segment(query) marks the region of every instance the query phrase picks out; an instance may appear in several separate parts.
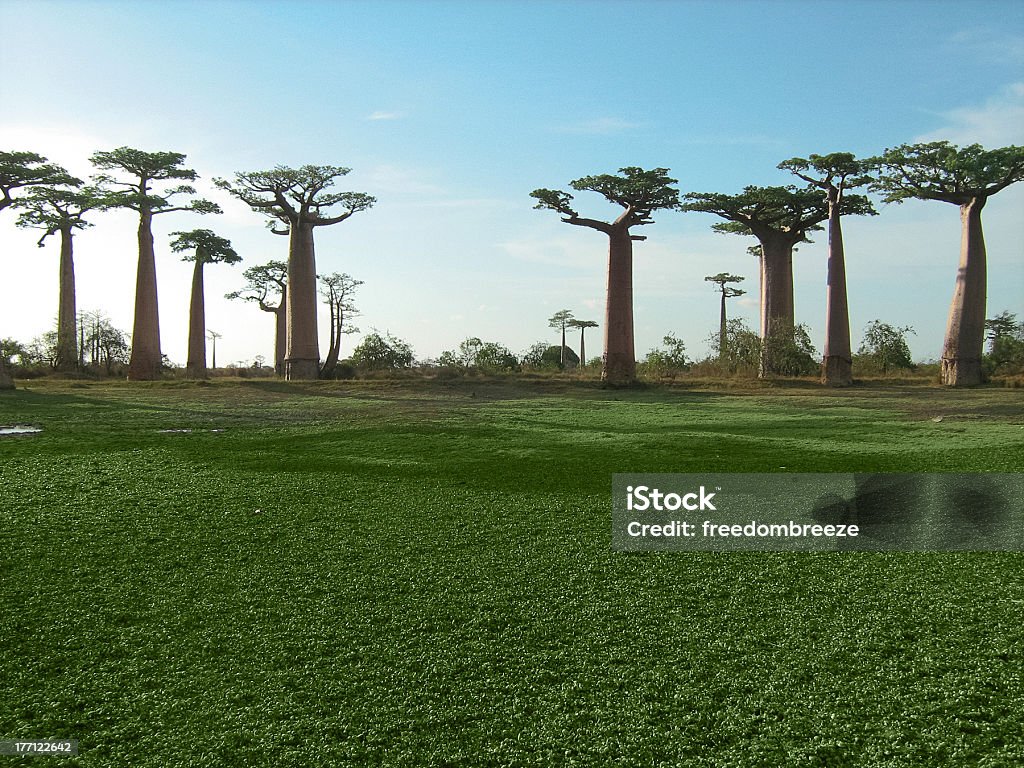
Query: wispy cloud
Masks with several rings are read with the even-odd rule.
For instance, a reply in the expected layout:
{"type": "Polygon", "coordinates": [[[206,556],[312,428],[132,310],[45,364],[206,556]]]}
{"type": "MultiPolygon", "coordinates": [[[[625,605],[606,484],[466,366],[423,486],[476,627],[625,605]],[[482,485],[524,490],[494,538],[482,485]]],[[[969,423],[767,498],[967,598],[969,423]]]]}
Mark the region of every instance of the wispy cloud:
{"type": "Polygon", "coordinates": [[[1024,36],[984,27],[976,27],[963,30],[949,38],[948,45],[958,49],[987,62],[1003,64],[1017,64],[1024,63],[1024,36]]]}
{"type": "Polygon", "coordinates": [[[397,111],[375,111],[366,117],[367,120],[374,121],[392,121],[401,119],[405,117],[405,113],[397,111]]]}
{"type": "Polygon", "coordinates": [[[587,135],[617,135],[640,127],[644,124],[615,117],[601,117],[599,118],[560,125],[555,127],[555,132],[587,135]]]}
{"type": "Polygon", "coordinates": [[[980,105],[961,107],[941,114],[945,123],[942,127],[918,137],[916,141],[929,141],[948,140],[957,144],[979,143],[989,148],[1024,144],[1024,82],[1017,82],[1006,87],[980,105]]]}

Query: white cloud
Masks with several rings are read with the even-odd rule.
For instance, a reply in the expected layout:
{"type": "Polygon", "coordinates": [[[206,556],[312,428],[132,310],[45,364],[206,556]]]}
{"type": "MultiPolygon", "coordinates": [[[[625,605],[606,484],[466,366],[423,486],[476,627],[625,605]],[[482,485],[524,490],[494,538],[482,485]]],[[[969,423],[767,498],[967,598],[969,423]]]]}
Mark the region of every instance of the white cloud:
{"type": "Polygon", "coordinates": [[[960,145],[978,143],[988,148],[1024,144],[1024,82],[1016,82],[1006,87],[980,105],[960,107],[942,114],[946,125],[918,137],[914,141],[932,141],[947,140],[960,145]]]}
{"type": "Polygon", "coordinates": [[[401,119],[405,117],[405,113],[394,111],[375,111],[366,117],[366,120],[375,121],[389,121],[401,119]]]}

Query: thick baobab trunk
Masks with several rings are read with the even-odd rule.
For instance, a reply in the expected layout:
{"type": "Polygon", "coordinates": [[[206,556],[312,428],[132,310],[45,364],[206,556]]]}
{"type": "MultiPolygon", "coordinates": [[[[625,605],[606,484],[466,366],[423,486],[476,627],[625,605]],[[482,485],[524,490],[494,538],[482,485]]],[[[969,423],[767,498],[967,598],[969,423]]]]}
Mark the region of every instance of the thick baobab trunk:
{"type": "Polygon", "coordinates": [[[341,341],[341,328],[343,321],[342,309],[336,305],[332,295],[330,302],[330,346],[320,373],[322,378],[333,378],[339,357],[341,341]]]}
{"type": "Polygon", "coordinates": [[[13,378],[7,369],[2,353],[0,353],[0,390],[10,390],[15,388],[15,386],[13,378]]]}
{"type": "Polygon", "coordinates": [[[128,373],[128,380],[154,380],[159,377],[162,360],[160,339],[154,245],[152,231],[152,212],[141,211],[138,234],[139,256],[137,276],[132,344],[128,373]]]}
{"type": "Polygon", "coordinates": [[[79,362],[77,329],[76,294],[73,255],[73,235],[71,226],[61,228],[61,249],[59,273],[59,299],[56,355],[54,363],[57,370],[66,372],[76,370],[79,362]]]}
{"type": "Polygon", "coordinates": [[[961,252],[957,279],[949,314],[942,358],[942,383],[951,386],[974,386],[982,382],[981,358],[984,340],[987,278],[986,253],[981,220],[981,211],[986,201],[985,197],[978,197],[960,207],[962,226],[961,252]]]}
{"type": "Polygon", "coordinates": [[[290,247],[288,267],[287,318],[287,345],[285,359],[286,379],[291,380],[316,380],[319,375],[319,353],[317,331],[317,302],[315,257],[313,239],[313,226],[303,222],[293,222],[290,228],[290,247]]]}
{"type": "Polygon", "coordinates": [[[761,377],[778,372],[775,358],[777,350],[791,341],[794,327],[793,277],[792,268],[792,243],[780,238],[767,238],[761,242],[761,329],[763,346],[760,369],[761,377]]]}
{"type": "Polygon", "coordinates": [[[197,257],[194,268],[190,303],[189,322],[188,352],[186,368],[186,374],[188,378],[203,379],[207,377],[206,346],[205,308],[203,262],[197,257]]]}
{"type": "Polygon", "coordinates": [[[566,348],[565,327],[564,320],[561,329],[560,363],[560,368],[564,370],[566,363],[566,348]]]}
{"type": "Polygon", "coordinates": [[[839,200],[830,198],[829,203],[827,288],[826,303],[826,325],[822,369],[822,383],[829,386],[849,386],[852,382],[852,352],[846,282],[844,250],[839,211],[839,200]]]}
{"type": "Polygon", "coordinates": [[[585,326],[580,328],[581,333],[580,344],[579,366],[581,371],[586,367],[585,342],[585,326]]]}
{"type": "Polygon", "coordinates": [[[627,229],[614,229],[609,233],[610,237],[605,323],[604,355],[602,380],[612,384],[630,384],[636,379],[636,365],[634,343],[632,274],[632,240],[627,229]]]}

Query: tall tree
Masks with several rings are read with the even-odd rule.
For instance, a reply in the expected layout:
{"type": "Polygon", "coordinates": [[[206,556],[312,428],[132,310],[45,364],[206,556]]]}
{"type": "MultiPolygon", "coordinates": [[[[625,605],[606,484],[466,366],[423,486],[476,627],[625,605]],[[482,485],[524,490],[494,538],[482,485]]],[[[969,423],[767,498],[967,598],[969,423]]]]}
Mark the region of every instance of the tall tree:
{"type": "Polygon", "coordinates": [[[289,240],[289,250],[286,305],[287,319],[286,379],[313,380],[319,377],[319,352],[317,332],[316,270],[313,233],[315,228],[340,223],[356,213],[370,208],[377,201],[371,195],[354,192],[327,192],[337,179],[348,174],[351,169],[342,167],[305,165],[297,169],[279,166],[269,171],[236,173],[234,183],[215,178],[215,183],[257,211],[285,225],[289,240]],[[343,208],[340,213],[330,216],[326,210],[338,204],[343,208]]]}
{"type": "Polygon", "coordinates": [[[190,378],[207,378],[204,273],[204,265],[218,263],[233,264],[239,262],[241,258],[232,247],[230,241],[217,235],[209,229],[197,229],[186,232],[174,232],[170,234],[177,237],[171,242],[171,250],[176,253],[186,253],[182,260],[194,262],[189,317],[188,353],[186,367],[186,375],[190,378]]]}
{"type": "Polygon", "coordinates": [[[985,330],[987,259],[980,213],[990,197],[1014,183],[1024,180],[1024,147],[1014,146],[987,151],[977,143],[961,148],[946,141],[896,146],[869,161],[878,176],[870,188],[882,194],[885,201],[899,203],[907,199],[937,200],[959,205],[962,226],[959,266],[947,323],[941,366],[942,382],[950,386],[972,386],[982,382],[981,360],[985,330]]]}
{"type": "MultiPolygon", "coordinates": [[[[588,328],[598,327],[598,323],[594,321],[577,319],[573,318],[566,324],[571,327],[580,329],[580,349],[579,358],[581,368],[586,366],[585,343],[585,330],[588,328]]],[[[565,346],[563,340],[563,351],[565,346]]]]}
{"type": "MultiPolygon", "coordinates": [[[[69,185],[81,182],[68,174],[61,166],[47,162],[47,158],[33,152],[21,151],[0,151],[0,211],[15,203],[12,190],[39,185],[69,185]]],[[[14,381],[7,368],[5,359],[0,354],[0,389],[15,389],[14,381]]]]}
{"type": "Polygon", "coordinates": [[[852,153],[832,153],[827,155],[812,154],[807,158],[794,158],[780,163],[778,167],[790,171],[802,180],[824,192],[828,206],[828,240],[825,343],[822,366],[822,383],[831,386],[849,386],[852,382],[852,348],[846,282],[845,258],[841,222],[841,211],[844,201],[852,199],[854,211],[848,204],[846,212],[864,215],[877,215],[870,202],[863,196],[849,196],[845,194],[847,190],[866,185],[871,181],[864,163],[855,159],[852,153]]]}
{"type": "Polygon", "coordinates": [[[606,307],[604,329],[604,360],[602,379],[613,384],[627,384],[636,380],[636,367],[633,324],[632,277],[632,242],[647,239],[629,232],[632,227],[653,223],[654,211],[679,208],[678,190],[672,187],[678,180],[667,177],[668,169],[658,168],[648,171],[633,166],[619,169],[619,175],[605,174],[585,177],[569,182],[573,190],[597,192],[610,202],[623,208],[622,214],[610,222],[581,217],[572,206],[573,195],[565,192],[547,189],[537,189],[530,194],[539,201],[534,207],[540,209],[551,209],[563,215],[562,222],[595,229],[609,236],[609,247],[606,307]]]}
{"type": "Polygon", "coordinates": [[[110,206],[131,209],[139,214],[138,243],[139,250],[131,356],[128,373],[128,380],[150,380],[158,378],[162,361],[159,323],[158,300],[152,220],[155,215],[179,211],[190,211],[198,213],[222,213],[218,205],[205,199],[193,199],[183,204],[172,204],[172,197],[195,195],[195,189],[188,185],[173,186],[158,192],[154,185],[179,180],[194,181],[198,176],[193,170],[182,167],[186,155],[174,152],[147,152],[127,147],[121,147],[113,150],[94,153],[90,161],[100,170],[117,172],[131,177],[131,181],[123,181],[109,174],[100,174],[93,178],[112,189],[110,206]]]}
{"type": "Polygon", "coordinates": [[[44,247],[45,241],[49,236],[59,233],[61,239],[59,272],[57,341],[54,365],[59,371],[75,370],[79,364],[73,237],[74,231],[92,226],[85,218],[87,213],[106,206],[105,191],[97,187],[76,188],[51,186],[37,186],[16,201],[15,206],[23,210],[17,221],[17,226],[41,229],[45,231],[38,242],[38,247],[44,247]]]}
{"type": "Polygon", "coordinates": [[[330,313],[330,347],[320,374],[322,378],[332,378],[336,369],[340,353],[342,335],[359,331],[352,324],[346,325],[346,321],[358,313],[352,297],[355,291],[364,281],[355,279],[346,273],[335,272],[328,275],[319,276],[324,286],[320,293],[328,302],[330,313]]]}
{"type": "Polygon", "coordinates": [[[573,314],[569,309],[564,309],[555,313],[549,320],[549,327],[555,329],[559,329],[561,334],[561,342],[559,363],[560,367],[564,369],[566,361],[566,357],[565,353],[566,347],[566,328],[573,319],[573,314]]]}
{"type": "Polygon", "coordinates": [[[266,264],[248,268],[242,273],[248,284],[242,289],[225,295],[227,299],[241,299],[256,303],[262,311],[275,314],[275,338],[274,349],[275,371],[277,375],[283,376],[285,371],[284,363],[287,340],[286,305],[287,293],[287,262],[272,260],[266,264]],[[278,297],[275,304],[271,302],[274,296],[278,297]]]}
{"type": "Polygon", "coordinates": [[[806,240],[808,232],[822,229],[819,224],[828,218],[828,206],[816,188],[747,186],[739,195],[728,195],[713,193],[688,193],[681,207],[685,210],[713,213],[727,220],[712,226],[717,232],[756,236],[760,244],[761,314],[760,332],[763,342],[761,375],[777,373],[772,350],[791,341],[795,326],[793,292],[792,255],[795,244],[806,240]]]}
{"type": "Polygon", "coordinates": [[[746,277],[738,276],[723,272],[710,276],[706,276],[705,280],[716,284],[721,295],[720,312],[719,347],[719,360],[724,359],[727,351],[727,322],[726,299],[746,295],[744,290],[732,287],[727,284],[744,281],[746,277]]]}

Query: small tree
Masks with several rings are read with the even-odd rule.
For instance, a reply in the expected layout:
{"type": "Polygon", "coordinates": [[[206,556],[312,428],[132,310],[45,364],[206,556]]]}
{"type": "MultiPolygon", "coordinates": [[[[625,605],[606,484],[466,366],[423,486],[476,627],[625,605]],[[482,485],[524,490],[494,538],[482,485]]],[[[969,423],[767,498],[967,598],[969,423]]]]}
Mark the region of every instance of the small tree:
{"type": "Polygon", "coordinates": [[[411,348],[406,342],[393,336],[389,333],[382,335],[377,331],[373,331],[363,339],[361,343],[354,349],[351,358],[352,362],[360,368],[367,370],[391,370],[411,367],[413,363],[413,353],[411,348]]]}
{"type": "Polygon", "coordinates": [[[283,377],[285,370],[284,362],[287,340],[286,307],[287,285],[287,264],[282,261],[271,261],[266,264],[248,268],[242,273],[247,282],[246,286],[240,290],[226,294],[225,298],[230,300],[241,299],[256,303],[262,311],[274,314],[275,320],[274,365],[276,374],[283,377]]]}
{"type": "Polygon", "coordinates": [[[96,181],[112,189],[108,203],[110,207],[123,207],[139,213],[138,245],[139,249],[131,359],[128,374],[129,380],[151,380],[159,377],[162,365],[155,256],[152,222],[155,215],[181,211],[201,213],[221,213],[219,206],[205,199],[193,199],[182,205],[172,204],[172,198],[195,195],[195,189],[188,185],[173,186],[157,193],[154,184],[163,182],[192,181],[198,177],[194,170],[182,168],[186,155],[174,152],[148,152],[121,146],[113,151],[95,152],[90,161],[101,170],[118,172],[130,177],[131,181],[122,181],[109,174],[96,175],[96,181]]]}
{"type": "Polygon", "coordinates": [[[723,360],[725,356],[727,329],[727,320],[726,303],[727,299],[736,297],[746,294],[744,290],[732,287],[727,284],[744,281],[745,277],[722,272],[714,275],[704,277],[705,281],[712,282],[716,284],[721,295],[720,310],[720,318],[718,344],[719,356],[723,360]]]}
{"type": "MultiPolygon", "coordinates": [[[[824,192],[828,206],[828,262],[826,298],[826,326],[822,368],[822,383],[832,386],[847,386],[852,383],[852,354],[846,282],[845,257],[841,225],[841,216],[847,190],[866,185],[872,179],[866,174],[867,166],[849,153],[833,153],[824,156],[813,154],[807,159],[794,158],[780,164],[779,168],[789,170],[802,180],[824,192]]],[[[868,199],[862,196],[854,196],[845,206],[846,212],[867,215],[877,214],[868,199]]]]}
{"type": "Polygon", "coordinates": [[[559,365],[564,369],[565,365],[565,357],[564,350],[566,346],[566,327],[570,325],[573,318],[572,312],[567,309],[563,309],[552,316],[549,320],[549,327],[560,330],[561,336],[561,348],[559,365]]]}
{"type": "Polygon", "coordinates": [[[911,326],[897,327],[884,323],[877,319],[872,321],[865,327],[864,337],[857,354],[868,359],[884,372],[896,369],[912,369],[914,366],[906,339],[907,333],[915,333],[911,326]]]}
{"type": "Polygon", "coordinates": [[[68,187],[36,186],[14,204],[23,210],[16,223],[20,227],[29,227],[44,230],[37,246],[43,247],[48,236],[60,233],[60,264],[59,268],[57,345],[55,367],[62,371],[74,370],[78,366],[79,356],[76,323],[77,318],[73,240],[73,232],[93,225],[85,220],[89,212],[106,206],[105,192],[96,186],[78,189],[68,187]]]}
{"type": "Polygon", "coordinates": [[[648,171],[633,166],[619,169],[620,176],[605,174],[580,178],[569,183],[574,190],[596,192],[624,210],[615,220],[608,222],[582,217],[572,207],[573,196],[565,192],[547,189],[535,189],[530,195],[538,201],[534,208],[553,210],[563,215],[562,222],[595,229],[609,237],[607,296],[604,328],[605,334],[603,380],[613,384],[628,384],[636,379],[636,362],[634,344],[632,286],[632,242],[647,239],[630,232],[631,228],[653,223],[652,214],[659,210],[679,208],[678,190],[671,187],[677,181],[667,176],[668,169],[658,168],[648,171]]]}
{"type": "MultiPolygon", "coordinates": [[[[81,184],[79,180],[69,175],[65,169],[55,164],[48,163],[46,158],[34,152],[16,151],[0,151],[0,211],[13,204],[15,200],[12,193],[16,189],[41,185],[55,186],[81,184]]],[[[0,357],[0,390],[15,389],[14,381],[1,354],[0,357]]]]}
{"type": "Polygon", "coordinates": [[[586,365],[585,344],[585,330],[588,328],[598,327],[598,323],[594,321],[586,320],[573,319],[568,322],[568,326],[580,329],[580,350],[579,357],[581,370],[586,365]]]}
{"type": "Polygon", "coordinates": [[[352,297],[355,291],[364,281],[354,279],[346,273],[335,273],[319,276],[322,283],[321,295],[327,299],[330,312],[330,347],[320,374],[321,378],[329,379],[334,377],[340,353],[342,335],[355,333],[360,330],[346,321],[359,314],[352,297]]]}
{"type": "Polygon", "coordinates": [[[871,187],[882,194],[885,201],[899,203],[907,199],[937,200],[959,205],[962,223],[960,257],[955,287],[948,317],[942,357],[942,382],[950,386],[973,386],[982,381],[981,360],[985,330],[987,259],[980,213],[989,198],[1012,184],[1024,180],[1024,147],[1014,146],[992,150],[973,144],[962,149],[946,141],[929,143],[897,146],[870,160],[878,176],[871,187]]]}
{"type": "Polygon", "coordinates": [[[348,174],[351,169],[342,167],[305,165],[297,169],[279,166],[269,171],[236,173],[234,182],[215,178],[215,183],[260,213],[284,225],[284,229],[274,229],[276,233],[289,235],[289,249],[286,304],[287,320],[287,349],[285,359],[285,374],[287,379],[314,380],[320,375],[317,318],[315,249],[313,235],[315,228],[337,224],[357,213],[369,209],[377,201],[372,196],[354,192],[329,192],[336,180],[348,174]],[[327,210],[335,206],[341,206],[341,211],[331,215],[327,210]]]}
{"type": "Polygon", "coordinates": [[[1024,322],[1018,323],[1016,314],[1005,311],[986,321],[987,337],[989,344],[989,354],[986,362],[990,373],[1019,373],[1024,371],[1024,322]]]}
{"type": "Polygon", "coordinates": [[[665,348],[655,348],[649,351],[643,360],[647,372],[656,376],[673,376],[688,369],[690,365],[685,353],[685,343],[672,333],[664,335],[662,342],[665,348]]]}
{"type": "Polygon", "coordinates": [[[208,229],[199,229],[188,232],[173,232],[171,236],[178,236],[171,243],[171,250],[176,253],[186,253],[182,260],[194,262],[189,318],[188,354],[186,366],[186,376],[190,378],[207,378],[204,273],[204,265],[216,263],[235,264],[242,259],[231,246],[230,241],[217,235],[208,229]]]}

